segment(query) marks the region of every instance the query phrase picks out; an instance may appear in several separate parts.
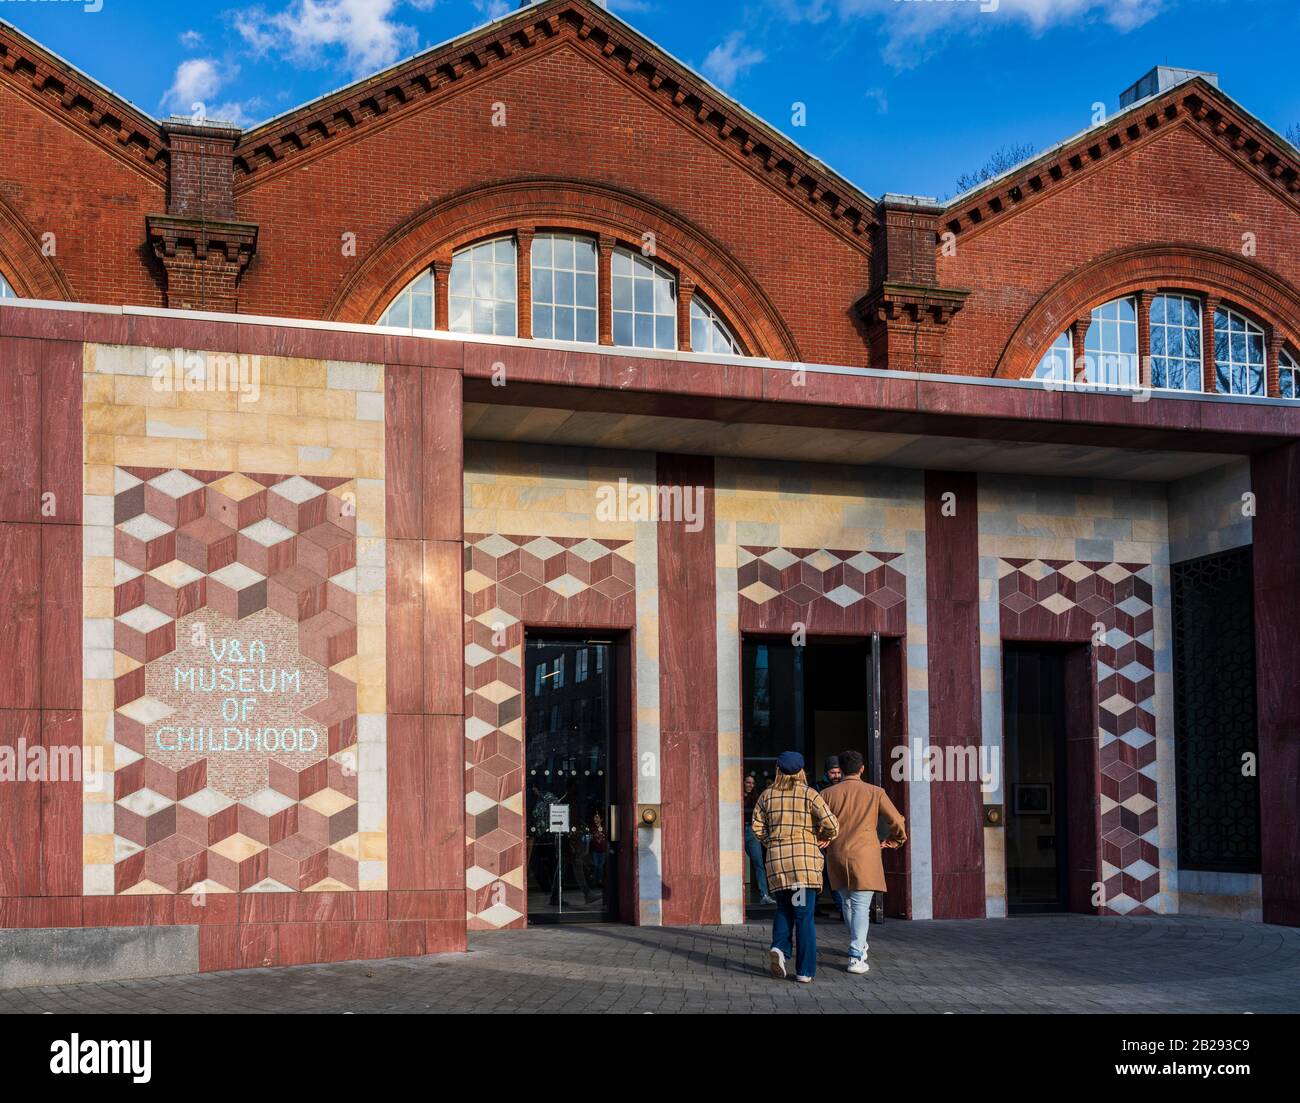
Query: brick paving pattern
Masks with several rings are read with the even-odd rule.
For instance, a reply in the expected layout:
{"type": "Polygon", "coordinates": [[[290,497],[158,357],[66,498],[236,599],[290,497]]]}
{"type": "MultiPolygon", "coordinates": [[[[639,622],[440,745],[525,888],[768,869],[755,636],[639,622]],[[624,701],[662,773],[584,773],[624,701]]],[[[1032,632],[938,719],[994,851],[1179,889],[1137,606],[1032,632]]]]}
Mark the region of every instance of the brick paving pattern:
{"type": "Polygon", "coordinates": [[[861,977],[846,975],[837,945],[845,930],[839,923],[821,924],[819,976],[812,986],[774,980],[764,972],[765,927],[632,928],[623,926],[543,928],[471,936],[471,952],[416,959],[320,965],[0,992],[0,1012],[298,1013],[824,1012],[1207,1012],[1300,1012],[1300,929],[1191,918],[1091,918],[1063,916],[992,920],[891,923],[871,934],[871,974],[861,977]]]}

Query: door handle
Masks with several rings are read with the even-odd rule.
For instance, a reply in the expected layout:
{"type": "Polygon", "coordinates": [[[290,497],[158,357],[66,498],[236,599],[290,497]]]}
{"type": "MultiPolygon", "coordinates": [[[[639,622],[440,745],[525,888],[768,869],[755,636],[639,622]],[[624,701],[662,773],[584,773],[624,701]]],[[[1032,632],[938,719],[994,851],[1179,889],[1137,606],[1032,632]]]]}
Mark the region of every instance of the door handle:
{"type": "Polygon", "coordinates": [[[618,807],[615,805],[609,805],[609,827],[608,836],[610,844],[618,842],[618,807]]]}

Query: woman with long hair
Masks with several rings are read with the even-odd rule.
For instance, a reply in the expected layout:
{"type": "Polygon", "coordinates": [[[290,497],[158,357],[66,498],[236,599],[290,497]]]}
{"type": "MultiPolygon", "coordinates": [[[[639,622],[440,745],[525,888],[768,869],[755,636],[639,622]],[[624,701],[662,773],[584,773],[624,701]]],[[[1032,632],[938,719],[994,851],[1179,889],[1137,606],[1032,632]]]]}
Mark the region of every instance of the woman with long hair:
{"type": "Polygon", "coordinates": [[[807,784],[802,754],[788,750],[777,757],[777,777],[756,801],[751,823],[752,832],[766,848],[766,871],[769,888],[777,903],[768,966],[773,976],[783,979],[787,976],[786,962],[797,944],[796,981],[810,984],[816,973],[815,901],[823,880],[823,850],[838,833],[838,823],[818,792],[807,784]]]}

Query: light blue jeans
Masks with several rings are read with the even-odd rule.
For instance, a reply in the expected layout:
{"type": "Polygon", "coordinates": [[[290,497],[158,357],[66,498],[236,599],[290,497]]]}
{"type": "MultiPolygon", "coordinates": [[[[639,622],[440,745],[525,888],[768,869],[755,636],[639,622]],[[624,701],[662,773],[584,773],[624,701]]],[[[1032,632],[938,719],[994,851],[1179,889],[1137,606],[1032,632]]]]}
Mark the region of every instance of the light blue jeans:
{"type": "Polygon", "coordinates": [[[860,890],[854,891],[842,890],[840,894],[842,907],[842,915],[850,934],[849,958],[854,961],[866,958],[868,949],[867,941],[872,899],[874,894],[872,890],[860,890]]]}

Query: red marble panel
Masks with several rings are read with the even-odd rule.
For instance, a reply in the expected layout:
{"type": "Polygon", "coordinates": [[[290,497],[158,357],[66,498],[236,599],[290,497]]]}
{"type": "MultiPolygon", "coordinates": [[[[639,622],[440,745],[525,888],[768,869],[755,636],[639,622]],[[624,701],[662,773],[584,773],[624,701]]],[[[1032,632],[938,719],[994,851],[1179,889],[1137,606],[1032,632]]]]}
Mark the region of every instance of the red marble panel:
{"type": "Polygon", "coordinates": [[[386,605],[386,692],[388,713],[421,713],[424,708],[424,544],[418,540],[399,540],[389,538],[386,543],[387,568],[386,605]]]}
{"type": "Polygon", "coordinates": [[[443,369],[427,369],[423,377],[422,394],[423,422],[423,474],[421,506],[423,514],[423,535],[426,540],[460,541],[463,534],[463,432],[462,381],[459,373],[443,369]]]}
{"type": "Polygon", "coordinates": [[[1296,814],[1297,781],[1300,777],[1300,696],[1297,692],[1297,671],[1300,667],[1300,646],[1295,628],[1300,619],[1300,447],[1294,444],[1257,456],[1252,463],[1252,488],[1258,499],[1254,525],[1254,590],[1257,696],[1263,920],[1268,923],[1300,925],[1300,872],[1295,861],[1300,849],[1300,818],[1296,814]]]}
{"type": "Polygon", "coordinates": [[[463,885],[464,818],[463,805],[463,726],[457,716],[389,716],[388,727],[388,818],[389,858],[388,881],[390,889],[456,889],[463,885]]]}
{"type": "Polygon", "coordinates": [[[420,539],[423,534],[422,482],[423,478],[423,371],[415,367],[392,365],[385,368],[385,449],[386,535],[389,540],[420,539]]]}
{"type": "Polygon", "coordinates": [[[712,458],[659,454],[657,462],[659,484],[700,488],[704,493],[703,525],[693,533],[682,522],[660,521],[658,528],[661,764],[663,819],[663,923],[673,925],[720,922],[718,816],[716,586],[714,519],[714,470],[712,458]]]}
{"type": "MultiPolygon", "coordinates": [[[[933,746],[980,746],[981,691],[979,657],[979,625],[977,481],[971,473],[925,472],[926,556],[930,741],[933,746]]],[[[982,800],[979,777],[963,779],[946,779],[930,784],[933,914],[935,918],[973,918],[985,915],[982,800]]]]}
{"type": "Polygon", "coordinates": [[[429,714],[463,715],[464,705],[463,666],[463,544],[449,541],[425,541],[423,558],[424,620],[424,711],[429,714]]]}
{"type": "Polygon", "coordinates": [[[40,705],[40,663],[32,660],[41,654],[40,631],[40,587],[42,526],[33,524],[0,523],[0,612],[0,709],[31,709],[40,705]]]}
{"type": "Polygon", "coordinates": [[[42,429],[40,375],[43,347],[39,341],[0,338],[0,441],[4,441],[4,456],[0,468],[0,522],[35,522],[40,520],[41,455],[42,429]]]}
{"type": "Polygon", "coordinates": [[[46,711],[41,714],[41,743],[46,753],[47,773],[40,785],[41,894],[49,896],[71,896],[80,894],[82,887],[82,785],[81,766],[82,714],[78,711],[46,711]]]}
{"type": "Polygon", "coordinates": [[[82,695],[82,531],[74,525],[46,525],[41,528],[42,559],[41,604],[40,694],[42,707],[49,709],[75,709],[80,707],[82,695]]]}
{"type": "Polygon", "coordinates": [[[82,926],[82,896],[77,895],[57,897],[0,898],[0,928],[77,927],[82,926]]]}
{"type": "Polygon", "coordinates": [[[65,342],[45,343],[41,375],[42,432],[41,439],[42,469],[39,493],[54,495],[50,500],[54,512],[43,514],[47,521],[65,524],[79,524],[82,519],[82,391],[83,355],[81,343],[65,342]]]}

